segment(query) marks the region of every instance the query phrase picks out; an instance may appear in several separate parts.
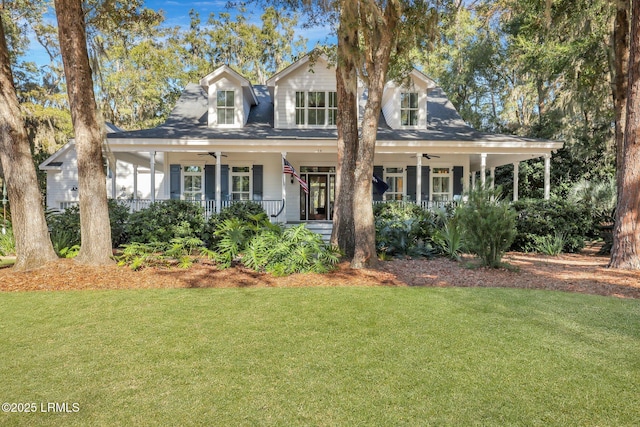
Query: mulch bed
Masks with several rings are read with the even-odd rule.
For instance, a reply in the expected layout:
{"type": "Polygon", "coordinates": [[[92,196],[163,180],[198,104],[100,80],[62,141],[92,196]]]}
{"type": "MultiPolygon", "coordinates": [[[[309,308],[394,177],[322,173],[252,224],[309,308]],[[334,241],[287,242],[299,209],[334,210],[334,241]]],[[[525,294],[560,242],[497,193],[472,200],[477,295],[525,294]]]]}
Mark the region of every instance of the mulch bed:
{"type": "Polygon", "coordinates": [[[197,288],[341,286],[509,287],[516,288],[556,290],[613,296],[624,298],[640,298],[640,271],[617,270],[606,268],[609,258],[590,250],[580,254],[564,254],[556,257],[524,253],[508,253],[504,259],[511,267],[500,269],[491,269],[468,266],[475,261],[467,257],[459,263],[443,258],[430,259],[400,259],[382,262],[374,269],[353,270],[344,262],[336,271],[326,274],[297,274],[285,277],[277,277],[239,267],[221,270],[207,261],[203,261],[186,270],[177,268],[147,268],[137,272],[117,265],[95,267],[80,265],[72,260],[63,259],[41,268],[26,272],[17,272],[9,268],[0,269],[0,291],[40,291],[104,289],[197,288]]]}

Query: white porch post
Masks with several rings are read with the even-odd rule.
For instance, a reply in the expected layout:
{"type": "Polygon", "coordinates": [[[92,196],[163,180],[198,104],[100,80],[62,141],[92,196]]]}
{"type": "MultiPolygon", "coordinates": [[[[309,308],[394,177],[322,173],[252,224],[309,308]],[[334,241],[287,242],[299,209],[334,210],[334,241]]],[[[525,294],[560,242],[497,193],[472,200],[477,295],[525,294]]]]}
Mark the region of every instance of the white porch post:
{"type": "Polygon", "coordinates": [[[494,189],[495,185],[495,167],[491,167],[490,170],[490,176],[491,180],[490,187],[492,189],[494,189]]]}
{"type": "Polygon", "coordinates": [[[117,196],[117,167],[115,163],[111,166],[110,164],[111,176],[111,198],[116,200],[117,196]]]}
{"type": "Polygon", "coordinates": [[[138,165],[134,165],[133,168],[133,199],[137,201],[137,195],[138,189],[137,191],[138,185],[138,165]]]}
{"type": "Polygon", "coordinates": [[[547,200],[550,198],[550,161],[551,157],[549,153],[544,156],[544,199],[547,200]]]}
{"type": "Polygon", "coordinates": [[[155,185],[155,158],[156,152],[151,150],[150,155],[150,190],[151,202],[154,203],[155,201],[156,194],[155,185]]]}
{"type": "Polygon", "coordinates": [[[416,177],[417,175],[416,188],[416,203],[421,206],[422,198],[422,153],[416,153],[417,162],[417,172],[416,177]]]}
{"type": "Polygon", "coordinates": [[[285,224],[287,222],[286,201],[286,177],[284,173],[284,161],[286,157],[287,153],[288,152],[282,152],[281,155],[281,167],[282,185],[281,190],[282,198],[284,205],[283,209],[282,214],[284,216],[284,220],[285,224]]]}
{"type": "Polygon", "coordinates": [[[216,159],[215,180],[216,184],[215,193],[215,205],[216,213],[220,213],[222,205],[221,202],[222,193],[221,190],[221,152],[217,150],[216,155],[216,159]]]}
{"type": "Polygon", "coordinates": [[[519,184],[519,162],[514,162],[513,165],[513,202],[518,201],[518,196],[519,196],[518,192],[519,184]]]}
{"type": "Polygon", "coordinates": [[[471,185],[472,189],[474,189],[476,184],[476,171],[475,171],[471,173],[471,185]]]}
{"type": "Polygon", "coordinates": [[[485,186],[486,180],[486,164],[487,154],[485,153],[481,153],[481,164],[480,177],[480,181],[483,187],[485,186]]]}

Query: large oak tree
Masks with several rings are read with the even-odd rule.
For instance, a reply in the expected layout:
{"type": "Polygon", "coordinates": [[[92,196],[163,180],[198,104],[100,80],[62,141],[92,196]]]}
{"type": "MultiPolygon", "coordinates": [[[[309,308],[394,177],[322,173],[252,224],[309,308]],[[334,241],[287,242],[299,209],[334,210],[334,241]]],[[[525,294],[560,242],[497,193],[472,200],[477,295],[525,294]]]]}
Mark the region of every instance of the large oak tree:
{"type": "Polygon", "coordinates": [[[36,174],[28,139],[16,93],[11,67],[11,63],[4,32],[4,27],[0,17],[0,159],[6,182],[12,216],[12,224],[16,248],[16,261],[13,269],[24,270],[35,268],[57,259],[51,243],[45,218],[36,174]]]}
{"type": "Polygon", "coordinates": [[[102,145],[104,139],[103,130],[98,116],[93,87],[92,73],[89,63],[84,16],[81,0],[56,0],[55,4],[58,26],[60,46],[64,67],[75,138],[75,145],[77,154],[81,235],[81,248],[76,260],[81,263],[97,265],[112,263],[111,235],[106,190],[106,177],[103,164],[102,145]]]}
{"type": "Polygon", "coordinates": [[[640,269],[640,18],[640,0],[633,0],[631,4],[631,28],[626,115],[623,152],[618,165],[619,171],[619,187],[614,237],[610,266],[615,268],[632,269],[640,269]]]}

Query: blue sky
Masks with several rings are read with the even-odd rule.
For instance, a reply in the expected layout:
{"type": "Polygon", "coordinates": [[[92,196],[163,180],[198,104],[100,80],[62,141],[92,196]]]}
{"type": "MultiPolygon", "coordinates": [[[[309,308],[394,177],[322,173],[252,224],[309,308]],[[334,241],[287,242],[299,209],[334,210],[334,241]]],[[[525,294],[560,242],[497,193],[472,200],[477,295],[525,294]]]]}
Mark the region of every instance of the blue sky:
{"type": "MultiPolygon", "coordinates": [[[[165,20],[164,25],[172,27],[178,26],[183,27],[188,27],[190,21],[189,14],[190,10],[195,10],[199,12],[202,20],[205,22],[211,12],[218,13],[224,11],[227,0],[209,0],[191,1],[169,0],[145,0],[145,6],[151,9],[164,11],[165,20]]],[[[298,33],[308,40],[307,46],[309,50],[318,42],[324,42],[329,34],[331,29],[325,28],[303,28],[300,24],[298,28],[298,33]]],[[[40,64],[48,64],[48,57],[44,49],[32,37],[31,49],[23,59],[27,61],[33,61],[40,64]]],[[[259,21],[260,11],[256,10],[251,20],[259,21]]],[[[55,16],[51,16],[52,25],[56,25],[55,20],[55,16]]],[[[298,20],[302,23],[302,17],[298,20]]]]}

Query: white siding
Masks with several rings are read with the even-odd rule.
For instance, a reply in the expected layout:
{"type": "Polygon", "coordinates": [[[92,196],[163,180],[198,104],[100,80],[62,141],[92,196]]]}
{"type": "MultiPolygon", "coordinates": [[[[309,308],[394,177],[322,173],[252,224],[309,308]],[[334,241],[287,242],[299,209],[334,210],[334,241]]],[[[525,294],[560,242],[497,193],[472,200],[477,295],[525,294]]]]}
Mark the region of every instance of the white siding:
{"type": "Polygon", "coordinates": [[[382,111],[388,125],[393,129],[402,129],[400,111],[401,93],[406,92],[417,92],[419,97],[418,102],[419,107],[418,116],[418,125],[412,128],[426,129],[427,125],[427,87],[423,82],[415,80],[407,87],[390,81],[385,87],[382,103],[382,111]]]}
{"type": "Polygon", "coordinates": [[[304,64],[287,76],[279,81],[274,93],[274,115],[276,128],[298,128],[295,122],[295,92],[300,91],[306,92],[313,91],[319,91],[336,92],[336,84],[335,69],[332,67],[328,68],[327,64],[322,58],[318,58],[311,73],[308,64],[304,64]]]}
{"type": "Polygon", "coordinates": [[[245,99],[243,89],[240,83],[234,79],[222,77],[209,86],[208,94],[209,100],[208,121],[210,127],[241,128],[246,122],[250,108],[249,102],[245,99]],[[234,124],[218,124],[217,119],[217,91],[235,91],[234,105],[235,111],[234,124]]]}

